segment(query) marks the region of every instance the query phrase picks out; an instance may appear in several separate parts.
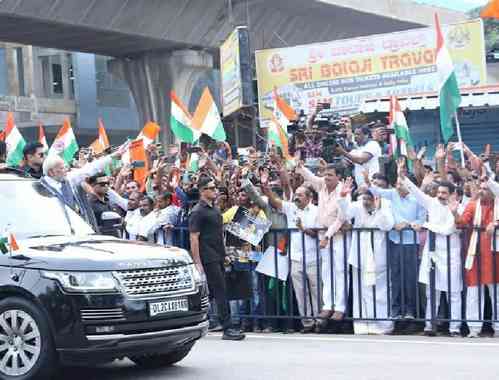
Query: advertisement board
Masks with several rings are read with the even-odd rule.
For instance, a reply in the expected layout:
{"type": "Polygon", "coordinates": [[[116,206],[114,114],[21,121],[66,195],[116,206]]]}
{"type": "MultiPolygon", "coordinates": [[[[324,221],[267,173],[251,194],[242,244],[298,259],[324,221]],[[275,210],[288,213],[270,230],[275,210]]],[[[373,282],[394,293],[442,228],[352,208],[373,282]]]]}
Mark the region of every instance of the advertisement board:
{"type": "MultiPolygon", "coordinates": [[[[343,114],[358,113],[364,98],[376,98],[394,95],[399,96],[437,91],[436,66],[436,34],[434,28],[423,28],[399,32],[285,48],[255,51],[260,113],[262,128],[268,125],[274,102],[271,94],[275,88],[297,112],[302,110],[308,115],[312,113],[318,103],[330,103],[332,108],[343,114]]],[[[447,46],[451,54],[460,86],[467,87],[486,84],[485,48],[482,21],[478,19],[442,27],[447,46]]]]}
{"type": "Polygon", "coordinates": [[[229,115],[238,110],[244,106],[251,105],[253,100],[251,79],[250,58],[249,34],[246,27],[237,27],[230,35],[220,48],[221,75],[222,89],[222,110],[224,117],[229,115]]]}

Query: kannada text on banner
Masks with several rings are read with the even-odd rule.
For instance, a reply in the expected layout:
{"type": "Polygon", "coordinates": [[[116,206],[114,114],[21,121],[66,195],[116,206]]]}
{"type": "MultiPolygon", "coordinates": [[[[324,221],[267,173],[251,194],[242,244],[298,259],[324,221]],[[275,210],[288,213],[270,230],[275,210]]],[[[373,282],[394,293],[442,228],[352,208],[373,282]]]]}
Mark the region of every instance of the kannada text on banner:
{"type": "MultiPolygon", "coordinates": [[[[256,60],[259,102],[262,128],[268,126],[273,105],[272,92],[274,88],[297,110],[302,110],[309,115],[318,103],[331,103],[333,109],[346,113],[357,113],[365,98],[387,97],[393,95],[400,96],[437,91],[436,84],[436,37],[434,28],[424,28],[352,39],[278,49],[256,51],[256,60]]],[[[462,23],[444,26],[443,30],[455,67],[459,83],[462,88],[486,84],[485,50],[482,21],[478,19],[462,23]]]]}

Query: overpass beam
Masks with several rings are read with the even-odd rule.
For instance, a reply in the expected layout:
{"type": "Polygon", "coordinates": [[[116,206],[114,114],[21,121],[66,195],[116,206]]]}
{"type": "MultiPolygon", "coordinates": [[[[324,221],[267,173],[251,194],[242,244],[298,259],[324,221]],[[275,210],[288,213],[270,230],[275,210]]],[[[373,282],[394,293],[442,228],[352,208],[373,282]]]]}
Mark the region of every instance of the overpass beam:
{"type": "Polygon", "coordinates": [[[174,141],[169,125],[170,117],[170,102],[169,93],[173,89],[184,103],[188,105],[193,94],[193,89],[197,82],[207,75],[211,74],[213,67],[213,58],[211,54],[203,51],[184,49],[165,52],[148,52],[133,58],[119,58],[109,61],[109,71],[127,83],[133,95],[139,116],[139,121],[142,125],[151,120],[159,123],[162,128],[162,142],[168,144],[174,141]]]}

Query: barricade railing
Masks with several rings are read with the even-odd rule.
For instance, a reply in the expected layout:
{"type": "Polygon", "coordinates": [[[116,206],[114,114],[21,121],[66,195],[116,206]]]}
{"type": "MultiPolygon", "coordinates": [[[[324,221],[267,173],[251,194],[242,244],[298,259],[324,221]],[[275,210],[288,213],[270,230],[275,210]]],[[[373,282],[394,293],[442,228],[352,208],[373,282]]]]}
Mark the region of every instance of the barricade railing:
{"type": "MultiPolygon", "coordinates": [[[[482,240],[484,229],[474,228],[460,230],[452,235],[433,235],[427,231],[419,232],[409,228],[401,230],[383,231],[372,228],[353,228],[348,231],[335,234],[324,249],[320,247],[320,242],[326,229],[314,229],[318,234],[313,238],[296,229],[271,229],[262,240],[259,249],[264,252],[269,247],[273,247],[273,273],[275,277],[256,272],[257,262],[245,262],[235,261],[226,271],[249,271],[256,279],[257,286],[251,286],[253,293],[249,299],[239,300],[251,304],[238,316],[245,320],[271,323],[283,319],[308,321],[322,319],[319,315],[323,310],[342,311],[346,320],[369,322],[391,322],[403,319],[426,323],[425,329],[435,330],[438,323],[449,323],[453,331],[460,322],[472,323],[474,328],[484,322],[498,323],[497,286],[497,240],[499,236],[499,228],[494,229],[494,239],[489,235],[482,240]],[[472,271],[465,268],[468,252],[469,235],[473,230],[477,235],[477,247],[473,260],[472,271]],[[438,313],[442,294],[447,307],[447,314],[438,313]],[[282,238],[287,240],[285,252],[278,252],[278,243],[282,238]],[[276,278],[283,270],[288,273],[284,282],[276,278]],[[422,238],[428,240],[428,252],[423,252],[422,238]],[[484,315],[484,306],[487,301],[491,306],[488,314],[484,315]],[[487,241],[490,241],[490,255],[486,251],[487,241]],[[250,302],[253,298],[259,300],[255,306],[250,302]],[[483,296],[488,293],[488,300],[483,296]]],[[[173,245],[189,250],[189,233],[187,227],[175,227],[169,236],[173,245]]],[[[166,241],[165,231],[161,230],[155,236],[155,240],[166,241]]]]}

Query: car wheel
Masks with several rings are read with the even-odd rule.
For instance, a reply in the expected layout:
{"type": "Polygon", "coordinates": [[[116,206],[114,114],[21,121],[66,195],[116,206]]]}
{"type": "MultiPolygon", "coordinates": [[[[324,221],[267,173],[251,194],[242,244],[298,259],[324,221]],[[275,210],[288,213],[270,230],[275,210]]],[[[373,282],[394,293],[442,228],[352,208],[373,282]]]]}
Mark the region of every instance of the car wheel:
{"type": "Polygon", "coordinates": [[[180,349],[168,353],[162,354],[150,354],[146,355],[134,356],[130,357],[131,360],[141,367],[148,368],[155,368],[173,365],[174,364],[180,361],[188,355],[194,344],[194,342],[185,346],[180,349]]]}
{"type": "Polygon", "coordinates": [[[25,380],[33,378],[47,378],[54,372],[57,362],[54,347],[46,318],[34,304],[24,299],[16,297],[10,297],[0,301],[0,378],[5,379],[25,380]]]}

